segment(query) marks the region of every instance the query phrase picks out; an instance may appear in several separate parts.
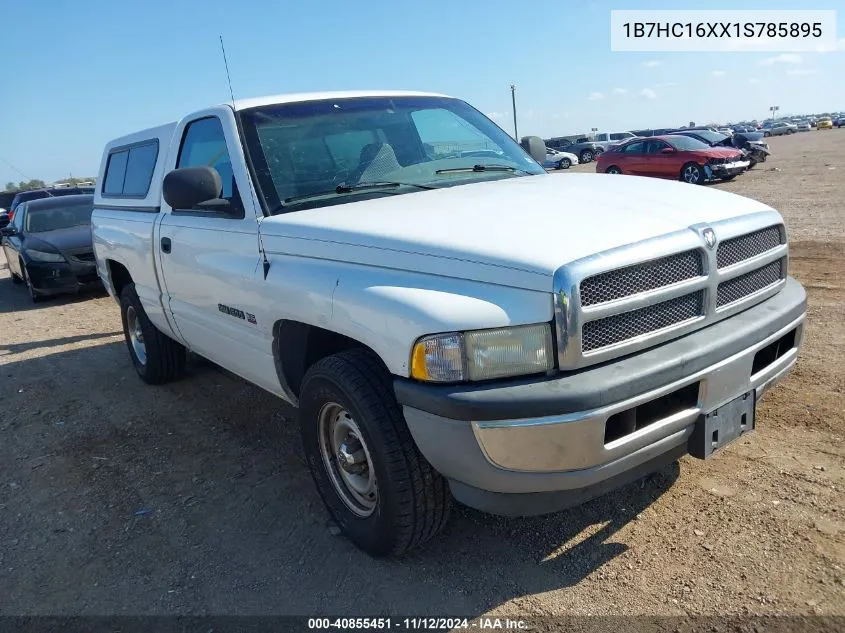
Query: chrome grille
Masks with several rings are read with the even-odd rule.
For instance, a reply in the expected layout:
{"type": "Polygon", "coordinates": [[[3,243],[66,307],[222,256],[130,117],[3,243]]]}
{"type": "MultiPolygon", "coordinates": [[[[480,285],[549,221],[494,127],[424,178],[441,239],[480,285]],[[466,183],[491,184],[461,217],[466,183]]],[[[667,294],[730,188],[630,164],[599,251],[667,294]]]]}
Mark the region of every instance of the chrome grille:
{"type": "Polygon", "coordinates": [[[773,249],[780,245],[785,243],[785,232],[782,225],[775,225],[744,235],[726,240],[719,244],[717,252],[717,265],[720,269],[746,260],[773,249]]]}
{"type": "Polygon", "coordinates": [[[786,263],[786,257],[772,262],[762,267],[719,284],[717,291],[717,308],[724,307],[758,291],[773,285],[785,277],[786,263]]]}
{"type": "Polygon", "coordinates": [[[614,315],[585,323],[582,329],[582,351],[587,352],[596,350],[698,318],[703,314],[704,300],[704,291],[699,291],[625,313],[614,315]]]}
{"type": "Polygon", "coordinates": [[[603,273],[584,279],[580,285],[581,306],[588,306],[607,302],[624,297],[665,287],[683,281],[702,276],[704,271],[701,253],[697,250],[690,250],[685,252],[603,273]]]}

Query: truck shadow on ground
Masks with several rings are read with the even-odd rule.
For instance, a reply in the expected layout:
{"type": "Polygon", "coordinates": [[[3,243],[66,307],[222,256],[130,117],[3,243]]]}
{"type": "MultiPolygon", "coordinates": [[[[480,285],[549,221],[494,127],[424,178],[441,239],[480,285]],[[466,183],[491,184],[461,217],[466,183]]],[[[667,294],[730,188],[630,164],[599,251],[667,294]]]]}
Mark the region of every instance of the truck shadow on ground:
{"type": "Polygon", "coordinates": [[[628,549],[613,536],[657,500],[679,476],[677,464],[584,505],[550,516],[507,520],[458,507],[444,533],[426,547],[398,560],[370,558],[334,532],[302,458],[298,426],[287,418],[279,400],[205,361],[191,359],[187,378],[161,387],[146,386],[134,374],[123,341],[100,344],[91,336],[92,346],[24,360],[24,347],[0,357],[0,435],[0,481],[16,484],[0,488],[0,499],[15,545],[4,551],[4,567],[11,569],[0,580],[6,613],[34,613],[48,603],[52,613],[293,614],[479,615],[515,598],[572,586],[628,549]]]}
{"type": "Polygon", "coordinates": [[[22,312],[57,306],[68,305],[88,300],[95,297],[103,297],[107,295],[105,289],[92,289],[76,294],[70,293],[41,298],[38,302],[33,302],[25,284],[15,284],[10,276],[0,277],[0,313],[22,312]]]}

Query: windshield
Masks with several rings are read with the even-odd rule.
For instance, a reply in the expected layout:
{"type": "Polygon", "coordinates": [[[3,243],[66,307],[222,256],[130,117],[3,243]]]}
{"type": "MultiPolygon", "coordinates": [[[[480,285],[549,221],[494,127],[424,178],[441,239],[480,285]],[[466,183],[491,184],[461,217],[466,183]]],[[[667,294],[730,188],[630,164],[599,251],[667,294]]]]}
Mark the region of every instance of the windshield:
{"type": "Polygon", "coordinates": [[[712,144],[717,143],[724,141],[727,137],[725,134],[708,130],[696,130],[692,133],[704,139],[708,142],[712,144]]]}
{"type": "Polygon", "coordinates": [[[38,233],[71,228],[72,227],[90,224],[93,207],[92,203],[86,203],[63,207],[54,207],[42,209],[27,209],[25,218],[24,231],[31,233],[38,233]]]}
{"type": "Polygon", "coordinates": [[[709,149],[709,147],[706,143],[690,137],[677,135],[678,136],[668,136],[665,140],[678,150],[685,150],[689,151],[705,149],[709,149]]]}
{"type": "Polygon", "coordinates": [[[344,98],[263,106],[241,112],[245,144],[268,208],[281,212],[356,201],[366,198],[400,194],[479,181],[546,173],[507,133],[464,101],[443,97],[399,96],[344,98]],[[355,188],[361,184],[390,184],[394,187],[355,188]]]}

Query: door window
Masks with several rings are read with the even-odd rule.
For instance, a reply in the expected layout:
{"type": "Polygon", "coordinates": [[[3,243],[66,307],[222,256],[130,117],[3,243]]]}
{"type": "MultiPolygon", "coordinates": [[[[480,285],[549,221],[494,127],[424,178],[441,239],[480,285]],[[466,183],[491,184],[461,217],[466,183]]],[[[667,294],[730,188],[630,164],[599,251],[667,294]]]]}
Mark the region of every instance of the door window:
{"type": "Polygon", "coordinates": [[[646,146],[645,153],[653,155],[660,154],[663,149],[670,147],[667,143],[657,140],[647,141],[646,146]]]}
{"type": "Polygon", "coordinates": [[[622,150],[623,153],[636,154],[643,153],[645,142],[635,142],[625,146],[622,150]]]}
{"type": "Polygon", "coordinates": [[[221,177],[223,187],[221,197],[234,202],[235,194],[234,176],[222,126],[220,120],[214,116],[194,121],[186,127],[176,168],[187,167],[208,166],[216,169],[221,177]]]}

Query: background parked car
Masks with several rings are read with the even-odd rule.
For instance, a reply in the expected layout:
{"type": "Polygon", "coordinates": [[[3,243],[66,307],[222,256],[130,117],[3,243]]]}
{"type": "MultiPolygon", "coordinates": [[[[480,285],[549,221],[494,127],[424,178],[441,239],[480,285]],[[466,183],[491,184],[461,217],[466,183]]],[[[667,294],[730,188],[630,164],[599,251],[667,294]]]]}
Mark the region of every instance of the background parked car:
{"type": "Polygon", "coordinates": [[[544,141],[547,147],[560,151],[565,151],[576,155],[580,163],[589,163],[605,149],[599,144],[588,140],[580,142],[574,142],[564,138],[552,138],[544,141]]]}
{"type": "Polygon", "coordinates": [[[797,122],[796,126],[799,132],[807,132],[812,130],[812,128],[809,122],[810,121],[802,121],[798,123],[797,122]]]}
{"type": "Polygon", "coordinates": [[[680,135],[667,135],[665,136],[633,140],[602,154],[597,160],[596,171],[611,174],[625,174],[647,176],[671,179],[679,179],[692,184],[702,184],[707,181],[716,179],[729,180],[746,170],[750,162],[743,160],[742,152],[734,148],[722,147],[712,147],[696,139],[680,135]]]}
{"type": "Polygon", "coordinates": [[[0,208],[0,229],[8,225],[10,221],[9,214],[7,210],[3,208],[0,208]]]}
{"type": "Polygon", "coordinates": [[[543,164],[544,168],[564,169],[568,169],[570,166],[579,164],[578,157],[574,154],[567,152],[562,152],[551,148],[547,148],[546,153],[547,157],[543,164]]]}
{"type": "Polygon", "coordinates": [[[21,204],[10,224],[0,230],[2,237],[2,246],[14,283],[25,283],[34,302],[45,296],[97,287],[101,284],[97,271],[92,242],[90,220],[93,209],[93,195],[70,195],[34,200],[21,204]]]}
{"type": "Polygon", "coordinates": [[[793,134],[798,131],[797,126],[794,124],[787,122],[775,122],[764,131],[764,136],[772,136],[793,134]]]}
{"type": "Polygon", "coordinates": [[[91,187],[54,187],[18,192],[12,200],[9,210],[10,219],[13,219],[17,209],[22,203],[38,199],[61,196],[87,194],[93,195],[95,187],[91,187]]]}
{"type": "Polygon", "coordinates": [[[823,118],[817,121],[817,130],[828,129],[833,129],[833,123],[831,118],[823,118]]]}
{"type": "Polygon", "coordinates": [[[844,126],[845,126],[845,116],[840,116],[842,117],[839,117],[835,120],[833,122],[836,127],[840,128],[844,126]]]}

